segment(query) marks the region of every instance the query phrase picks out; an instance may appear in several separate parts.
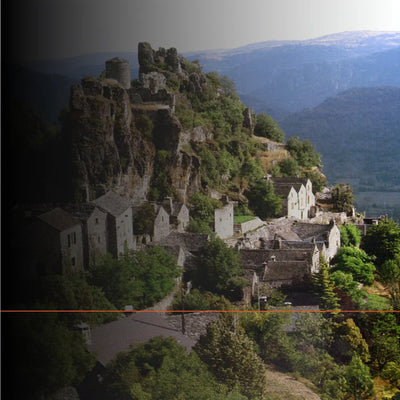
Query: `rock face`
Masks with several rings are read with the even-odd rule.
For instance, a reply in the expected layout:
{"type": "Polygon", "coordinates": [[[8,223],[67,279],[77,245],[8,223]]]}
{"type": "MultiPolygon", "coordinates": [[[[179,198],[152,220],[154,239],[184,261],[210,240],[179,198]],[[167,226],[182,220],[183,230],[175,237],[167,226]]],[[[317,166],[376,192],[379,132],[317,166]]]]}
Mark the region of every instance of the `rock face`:
{"type": "Polygon", "coordinates": [[[104,187],[108,190],[112,189],[119,194],[139,201],[146,198],[150,182],[155,151],[154,145],[145,139],[136,126],[138,118],[133,111],[126,90],[119,84],[111,80],[100,81],[91,78],[83,80],[81,84],[77,84],[72,87],[70,105],[70,130],[72,135],[73,149],[75,188],[76,194],[82,187],[89,187],[90,198],[97,196],[96,187],[104,187]]]}
{"type": "MultiPolygon", "coordinates": [[[[200,169],[200,162],[197,156],[185,152],[185,144],[204,142],[211,139],[211,133],[208,128],[198,127],[184,131],[181,124],[174,114],[175,96],[166,86],[167,77],[171,70],[180,71],[180,60],[175,49],[160,49],[156,52],[146,43],[139,43],[139,59],[141,71],[141,82],[138,87],[128,88],[123,72],[126,68],[124,60],[114,59],[107,62],[106,76],[113,79],[86,78],[79,84],[72,85],[68,121],[68,127],[72,140],[74,193],[75,200],[90,200],[110,190],[129,198],[136,204],[148,199],[156,165],[157,155],[160,151],[168,152],[168,163],[163,169],[171,186],[171,190],[180,200],[185,201],[189,195],[201,188],[200,169]],[[154,69],[154,61],[168,64],[170,68],[165,73],[159,68],[154,69]]],[[[201,87],[202,82],[200,76],[195,80],[197,89],[201,87]]]]}

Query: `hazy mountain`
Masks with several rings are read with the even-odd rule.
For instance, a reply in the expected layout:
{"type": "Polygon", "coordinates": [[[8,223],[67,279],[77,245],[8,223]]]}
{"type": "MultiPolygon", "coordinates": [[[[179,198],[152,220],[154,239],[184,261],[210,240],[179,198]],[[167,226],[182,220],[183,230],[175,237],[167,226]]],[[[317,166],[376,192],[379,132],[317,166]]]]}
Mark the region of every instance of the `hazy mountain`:
{"type": "Polygon", "coordinates": [[[244,101],[258,112],[267,111],[277,118],[282,117],[285,112],[291,112],[318,105],[326,98],[352,87],[383,86],[381,85],[400,86],[400,32],[345,32],[305,41],[273,41],[254,44],[231,50],[195,53],[190,54],[191,59],[198,58],[206,71],[213,70],[228,76],[236,82],[237,89],[244,101]]]}
{"type": "Polygon", "coordinates": [[[105,61],[114,57],[121,57],[129,61],[131,68],[131,73],[132,79],[137,78],[139,68],[137,58],[137,52],[106,52],[102,53],[96,53],[61,59],[49,59],[32,62],[27,64],[26,67],[47,74],[57,74],[65,76],[78,81],[87,76],[99,76],[105,68],[105,61]]]}
{"type": "Polygon", "coordinates": [[[400,191],[400,165],[399,160],[400,138],[400,88],[390,87],[374,87],[372,88],[354,88],[340,93],[334,97],[326,99],[323,103],[316,107],[293,114],[282,120],[280,124],[288,137],[296,135],[309,140],[316,146],[317,151],[321,153],[324,166],[324,172],[332,184],[341,181],[350,182],[357,191],[369,190],[392,191],[400,191]]]}
{"type": "MultiPolygon", "coordinates": [[[[376,32],[362,31],[340,33],[303,41],[270,41],[252,44],[234,49],[185,53],[186,57],[191,60],[198,59],[206,72],[213,71],[226,75],[235,81],[238,92],[245,103],[258,112],[266,111],[275,118],[282,118],[293,112],[318,105],[325,99],[351,87],[387,86],[400,86],[400,32],[376,32]]],[[[130,62],[132,79],[138,77],[137,52],[112,53],[112,52],[85,55],[63,59],[39,61],[29,64],[29,68],[48,74],[59,74],[77,81],[86,76],[98,76],[104,69],[105,60],[118,56],[123,57],[130,62]]]]}
{"type": "Polygon", "coordinates": [[[5,69],[5,75],[7,78],[4,82],[4,98],[7,98],[7,103],[17,99],[21,104],[29,107],[39,114],[44,121],[51,123],[57,122],[60,111],[68,107],[71,85],[75,82],[71,78],[55,74],[46,74],[38,72],[16,65],[7,65],[5,69]]]}

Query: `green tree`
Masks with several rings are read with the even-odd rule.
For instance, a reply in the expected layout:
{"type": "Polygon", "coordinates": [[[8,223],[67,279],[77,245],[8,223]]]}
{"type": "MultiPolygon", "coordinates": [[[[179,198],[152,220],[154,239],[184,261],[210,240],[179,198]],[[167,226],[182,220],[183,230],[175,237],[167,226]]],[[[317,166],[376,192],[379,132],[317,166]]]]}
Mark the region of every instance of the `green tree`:
{"type": "Polygon", "coordinates": [[[334,285],[330,278],[327,264],[325,260],[321,257],[319,271],[314,275],[313,284],[314,289],[315,293],[319,296],[321,303],[322,308],[328,310],[340,309],[339,300],[335,293],[334,289],[334,285]]]}
{"type": "Polygon", "coordinates": [[[337,289],[342,292],[346,295],[351,297],[352,302],[359,308],[364,299],[364,294],[359,288],[359,284],[353,279],[353,275],[350,273],[346,273],[342,271],[338,270],[333,272],[330,276],[331,281],[332,281],[337,289]]]}
{"type": "MultiPolygon", "coordinates": [[[[37,288],[39,298],[41,303],[46,304],[48,309],[71,310],[115,310],[114,306],[106,297],[100,288],[92,285],[89,285],[83,272],[79,271],[69,270],[62,275],[50,275],[43,278],[37,288]]],[[[76,324],[82,321],[88,323],[92,326],[96,326],[113,320],[117,318],[119,314],[113,313],[68,313],[64,314],[60,314],[58,319],[71,328],[76,324]]]]}
{"type": "Polygon", "coordinates": [[[279,169],[282,175],[282,176],[291,177],[295,177],[299,175],[300,173],[300,167],[297,161],[293,158],[288,158],[278,163],[279,169]]]}
{"type": "Polygon", "coordinates": [[[206,363],[219,381],[224,383],[229,387],[233,387],[238,384],[242,393],[250,398],[258,398],[262,396],[265,387],[264,366],[261,360],[258,356],[255,350],[255,345],[244,332],[240,325],[236,321],[236,316],[228,315],[221,316],[220,322],[210,323],[205,334],[201,335],[199,340],[194,349],[202,361],[206,363]]]}
{"type": "Polygon", "coordinates": [[[241,261],[239,253],[225,244],[220,238],[213,237],[205,246],[202,252],[195,260],[195,268],[193,272],[193,282],[195,286],[204,290],[208,290],[214,293],[224,295],[230,299],[236,299],[241,297],[241,289],[245,286],[245,281],[240,278],[242,271],[241,261]]]}
{"type": "Polygon", "coordinates": [[[352,245],[353,246],[358,247],[361,241],[361,231],[351,224],[347,224],[339,227],[341,238],[341,245],[344,246],[348,246],[352,245]]]}
{"type": "Polygon", "coordinates": [[[215,209],[221,207],[222,205],[218,200],[212,199],[200,193],[194,193],[190,198],[190,204],[189,208],[190,212],[190,221],[188,231],[193,232],[201,233],[202,232],[207,233],[211,233],[211,226],[214,220],[214,213],[215,209]]]}
{"type": "Polygon", "coordinates": [[[365,399],[372,395],[374,385],[368,366],[363,363],[362,359],[358,356],[354,356],[346,369],[346,373],[345,376],[347,384],[346,383],[347,392],[352,395],[354,399],[365,399]]]}
{"type": "Polygon", "coordinates": [[[256,122],[254,130],[254,135],[265,137],[277,142],[284,142],[284,133],[275,120],[273,120],[271,116],[264,112],[256,115],[256,122]]]}
{"type": "Polygon", "coordinates": [[[400,380],[400,365],[394,362],[388,362],[383,369],[381,373],[381,377],[386,380],[390,382],[392,386],[398,386],[398,384],[400,380]]]}
{"type": "Polygon", "coordinates": [[[85,375],[94,366],[95,357],[87,351],[87,347],[83,337],[80,332],[68,330],[58,319],[56,314],[42,313],[33,314],[13,314],[1,319],[6,328],[3,332],[3,338],[7,344],[7,355],[11,358],[7,359],[7,370],[14,379],[9,398],[19,398],[41,399],[67,386],[79,384],[85,375]]]}
{"type": "Polygon", "coordinates": [[[263,219],[264,219],[278,215],[282,207],[282,201],[279,196],[275,195],[272,184],[264,180],[261,180],[252,185],[246,193],[246,195],[249,200],[249,206],[256,215],[263,219]]]}
{"type": "Polygon", "coordinates": [[[153,205],[149,203],[145,203],[134,213],[133,220],[133,230],[134,234],[143,235],[141,234],[146,234],[153,235],[155,215],[156,216],[155,210],[153,205]]]}
{"type": "Polygon", "coordinates": [[[371,258],[361,249],[353,247],[341,247],[331,262],[333,263],[332,271],[341,271],[346,273],[350,273],[356,281],[369,285],[373,282],[374,278],[375,266],[371,262],[371,258]]]}
{"type": "Polygon", "coordinates": [[[370,317],[365,325],[364,329],[367,330],[370,336],[371,360],[371,367],[376,371],[381,371],[386,364],[390,362],[394,362],[400,365],[400,344],[398,338],[400,335],[400,325],[397,323],[396,318],[393,314],[378,314],[370,317]]]}
{"type": "Polygon", "coordinates": [[[287,140],[286,146],[285,146],[291,155],[298,163],[302,167],[308,168],[317,167],[321,167],[321,158],[319,154],[315,152],[314,146],[307,140],[301,141],[298,136],[294,136],[287,140]]]}
{"type": "Polygon", "coordinates": [[[352,188],[349,184],[339,183],[333,188],[332,193],[332,199],[334,210],[337,212],[341,212],[352,213],[353,206],[355,199],[352,188]]]}
{"type": "Polygon", "coordinates": [[[312,183],[312,189],[314,194],[321,191],[327,184],[327,180],[325,176],[318,170],[314,169],[307,171],[303,172],[303,174],[305,178],[309,178],[312,183]]]}
{"type": "Polygon", "coordinates": [[[121,308],[128,304],[132,305],[136,308],[141,309],[152,305],[156,302],[160,300],[174,288],[175,284],[175,279],[180,275],[180,270],[176,263],[176,259],[161,248],[156,246],[144,251],[129,251],[124,254],[120,260],[115,260],[108,254],[90,269],[90,282],[103,290],[106,296],[116,307],[121,308]]]}
{"type": "Polygon", "coordinates": [[[332,326],[334,338],[331,347],[331,353],[336,358],[338,362],[345,363],[349,362],[353,356],[358,355],[363,362],[368,362],[370,358],[369,349],[367,344],[359,328],[355,323],[353,319],[349,318],[344,321],[335,323],[332,326]]]}
{"type": "Polygon", "coordinates": [[[395,260],[400,254],[400,228],[397,223],[390,219],[383,219],[385,220],[380,220],[378,225],[375,225],[369,228],[366,235],[362,239],[361,247],[370,255],[376,257],[376,265],[379,271],[384,262],[388,260],[395,260]]]}
{"type": "Polygon", "coordinates": [[[134,346],[127,352],[120,353],[107,367],[107,373],[103,381],[110,396],[114,399],[162,400],[169,399],[205,400],[212,399],[220,400],[227,399],[235,400],[237,395],[239,400],[246,400],[247,398],[239,394],[235,389],[231,390],[225,385],[217,383],[213,375],[208,371],[207,367],[199,358],[195,352],[188,354],[185,348],[177,343],[175,339],[169,338],[156,337],[151,339],[148,343],[134,346]]]}

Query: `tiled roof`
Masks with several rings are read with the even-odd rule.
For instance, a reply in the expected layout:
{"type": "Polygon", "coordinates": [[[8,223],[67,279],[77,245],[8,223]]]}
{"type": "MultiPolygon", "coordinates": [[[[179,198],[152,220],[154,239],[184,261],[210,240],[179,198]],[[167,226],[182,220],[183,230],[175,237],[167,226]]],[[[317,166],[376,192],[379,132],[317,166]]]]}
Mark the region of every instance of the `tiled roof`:
{"type": "Polygon", "coordinates": [[[130,202],[113,192],[109,191],[104,195],[92,201],[92,203],[98,206],[104,210],[108,213],[115,217],[119,216],[131,206],[130,202]]]}
{"type": "Polygon", "coordinates": [[[56,208],[37,217],[40,218],[39,219],[60,232],[77,225],[80,225],[80,221],[69,213],[64,210],[60,208],[56,208]]]}

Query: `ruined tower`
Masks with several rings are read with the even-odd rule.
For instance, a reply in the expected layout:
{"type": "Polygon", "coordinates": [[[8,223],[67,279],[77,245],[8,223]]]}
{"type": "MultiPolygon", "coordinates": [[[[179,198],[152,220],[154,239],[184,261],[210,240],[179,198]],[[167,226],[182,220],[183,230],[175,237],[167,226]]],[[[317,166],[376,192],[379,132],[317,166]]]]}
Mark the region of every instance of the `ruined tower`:
{"type": "Polygon", "coordinates": [[[118,81],[125,89],[129,89],[131,85],[130,66],[128,61],[123,59],[119,57],[116,57],[107,61],[106,62],[106,78],[114,79],[118,81]]]}

